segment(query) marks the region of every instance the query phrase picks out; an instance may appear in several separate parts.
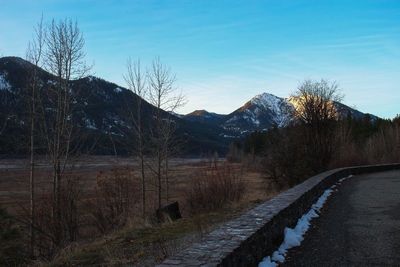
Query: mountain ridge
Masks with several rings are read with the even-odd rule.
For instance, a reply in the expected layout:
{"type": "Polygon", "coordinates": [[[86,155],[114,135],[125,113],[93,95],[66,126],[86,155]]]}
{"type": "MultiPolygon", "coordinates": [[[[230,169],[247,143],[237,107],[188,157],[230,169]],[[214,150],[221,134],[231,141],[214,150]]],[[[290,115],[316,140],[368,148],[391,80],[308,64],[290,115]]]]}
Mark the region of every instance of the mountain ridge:
{"type": "MultiPolygon", "coordinates": [[[[238,135],[242,135],[257,130],[264,130],[274,127],[272,126],[285,127],[294,121],[294,113],[296,109],[294,104],[295,100],[293,97],[281,98],[270,93],[264,92],[253,97],[242,106],[227,115],[221,115],[219,122],[223,128],[234,132],[238,135]]],[[[373,119],[376,119],[377,117],[368,113],[365,114],[346,105],[338,102],[334,102],[334,106],[338,112],[340,117],[345,117],[349,112],[353,118],[362,118],[367,114],[373,119]]],[[[188,117],[192,120],[197,116],[196,120],[211,124],[215,123],[215,119],[208,120],[210,114],[217,114],[204,110],[198,110],[183,116],[184,119],[188,117]]]]}
{"type": "MultiPolygon", "coordinates": [[[[282,98],[266,92],[254,96],[240,107],[228,114],[219,114],[205,110],[197,110],[186,115],[164,112],[165,116],[171,116],[177,124],[177,134],[184,142],[184,153],[195,155],[216,151],[222,154],[226,153],[230,142],[240,140],[253,131],[260,131],[269,129],[275,126],[284,127],[290,124],[293,120],[293,115],[294,108],[288,98],[282,98]]],[[[71,82],[73,89],[79,92],[72,103],[76,108],[75,116],[77,123],[77,127],[82,128],[86,135],[94,135],[100,140],[101,146],[95,153],[111,153],[112,142],[117,142],[121,153],[129,154],[127,147],[134,145],[134,136],[128,136],[129,128],[129,117],[126,106],[135,107],[139,97],[124,87],[95,76],[88,76],[71,82]]],[[[18,136],[23,136],[23,126],[27,118],[27,100],[22,97],[26,84],[28,69],[34,66],[28,62],[18,57],[2,57],[0,61],[0,124],[5,120],[8,125],[8,137],[0,136],[0,145],[5,149],[0,149],[0,154],[14,149],[11,144],[18,144],[18,136]]],[[[41,82],[41,86],[45,87],[54,83],[54,76],[39,67],[38,74],[41,82]]],[[[343,112],[342,116],[347,115],[348,111],[354,117],[361,118],[365,114],[340,103],[334,104],[343,112]]],[[[151,124],[152,111],[156,108],[143,99],[143,111],[146,115],[145,123],[151,124]]],[[[371,115],[372,119],[378,117],[371,115]]]]}
{"type": "MultiPolygon", "coordinates": [[[[74,120],[77,128],[81,130],[87,150],[92,140],[97,140],[96,148],[92,153],[99,154],[113,154],[113,143],[117,144],[118,154],[128,154],[133,153],[128,148],[133,147],[135,138],[131,133],[129,113],[126,107],[135,107],[139,97],[124,87],[95,76],[90,76],[71,81],[71,90],[77,92],[72,101],[74,112],[74,120]]],[[[26,131],[24,126],[29,119],[28,115],[26,93],[28,69],[35,66],[20,58],[14,57],[1,57],[0,62],[0,73],[2,84],[0,92],[0,125],[5,121],[7,125],[4,134],[0,135],[0,154],[22,154],[27,148],[26,131]]],[[[187,121],[163,111],[164,116],[170,116],[178,125],[176,132],[181,141],[182,153],[186,155],[203,155],[215,151],[222,154],[227,152],[230,140],[223,136],[232,136],[228,131],[216,125],[211,126],[196,122],[187,121]]],[[[55,77],[43,69],[39,68],[38,72],[41,88],[43,91],[55,81],[55,77]]],[[[144,124],[150,125],[155,107],[143,99],[142,106],[144,124]]]]}

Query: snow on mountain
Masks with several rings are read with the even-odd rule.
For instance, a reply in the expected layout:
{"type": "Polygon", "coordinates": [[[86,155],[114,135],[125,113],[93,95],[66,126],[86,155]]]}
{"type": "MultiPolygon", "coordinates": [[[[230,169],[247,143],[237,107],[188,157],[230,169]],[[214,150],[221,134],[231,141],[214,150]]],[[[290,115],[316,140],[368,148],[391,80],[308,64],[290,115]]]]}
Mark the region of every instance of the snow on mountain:
{"type": "MultiPolygon", "coordinates": [[[[233,112],[227,115],[222,115],[209,112],[202,110],[197,110],[182,117],[187,120],[209,123],[221,126],[225,129],[235,133],[238,137],[243,136],[256,130],[263,131],[271,128],[275,126],[279,127],[283,127],[287,126],[294,121],[294,113],[300,109],[298,101],[295,97],[282,98],[268,93],[262,93],[254,97],[242,106],[233,112]]],[[[354,118],[363,118],[364,114],[343,104],[335,102],[333,104],[339,117],[347,116],[348,113],[354,118]]],[[[371,115],[370,114],[372,120],[376,116],[371,115]]]]}
{"type": "Polygon", "coordinates": [[[186,120],[209,123],[221,126],[226,130],[233,131],[237,136],[242,136],[256,130],[265,130],[274,126],[283,127],[287,126],[292,120],[293,116],[292,115],[294,110],[293,106],[284,99],[268,93],[264,93],[257,95],[238,109],[227,115],[216,114],[205,110],[197,110],[182,117],[186,120]]]}
{"type": "Polygon", "coordinates": [[[255,111],[259,113],[265,110],[270,110],[274,116],[272,120],[276,123],[278,127],[283,127],[287,125],[292,120],[293,105],[284,99],[268,93],[264,93],[254,97],[251,101],[253,105],[260,107],[255,111]]]}
{"type": "Polygon", "coordinates": [[[4,73],[0,73],[0,90],[9,90],[7,91],[11,90],[11,86],[7,80],[6,81],[6,76],[7,76],[6,72],[2,72],[4,73]]]}
{"type": "Polygon", "coordinates": [[[182,115],[172,111],[168,111],[168,113],[176,117],[181,118],[185,115],[182,115]]]}
{"type": "Polygon", "coordinates": [[[264,129],[273,127],[273,125],[277,125],[279,127],[283,127],[288,125],[292,119],[293,106],[284,99],[268,93],[264,93],[255,96],[243,106],[232,113],[228,115],[228,119],[223,123],[223,127],[229,129],[236,129],[237,131],[244,132],[264,129]]]}
{"type": "MultiPolygon", "coordinates": [[[[132,92],[116,84],[107,81],[99,77],[89,76],[84,78],[71,81],[70,89],[76,92],[71,100],[71,106],[74,126],[81,138],[83,153],[115,153],[115,148],[120,155],[133,153],[135,144],[133,135],[131,111],[135,115],[137,103],[139,97],[132,92]]],[[[22,127],[27,116],[26,107],[28,98],[24,97],[26,86],[26,78],[30,70],[36,68],[38,76],[39,90],[46,92],[51,88],[56,80],[54,76],[42,69],[37,67],[22,59],[14,57],[0,57],[0,99],[3,100],[0,106],[0,118],[7,118],[8,122],[0,138],[0,147],[0,154],[18,154],[25,155],[26,151],[18,145],[18,141],[23,139],[22,127]]],[[[229,131],[225,130],[217,124],[203,124],[196,121],[189,121],[176,119],[176,138],[186,144],[181,149],[183,154],[192,155],[204,154],[210,151],[216,151],[221,154],[225,154],[228,150],[230,139],[237,137],[229,131]]],[[[155,124],[151,118],[157,109],[142,98],[141,106],[143,127],[152,131],[155,124]]],[[[44,110],[49,113],[56,111],[49,101],[45,100],[51,96],[43,93],[44,110]]],[[[220,118],[217,114],[210,113],[211,117],[220,118]]],[[[162,110],[162,116],[167,117],[167,113],[162,110]]],[[[173,115],[181,117],[178,113],[173,115]]]]}

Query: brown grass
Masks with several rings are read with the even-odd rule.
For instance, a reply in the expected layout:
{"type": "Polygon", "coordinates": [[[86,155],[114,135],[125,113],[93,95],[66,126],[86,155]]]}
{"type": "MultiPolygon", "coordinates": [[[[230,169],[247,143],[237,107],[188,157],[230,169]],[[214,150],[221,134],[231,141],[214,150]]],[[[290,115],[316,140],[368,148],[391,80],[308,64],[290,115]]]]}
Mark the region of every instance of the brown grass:
{"type": "MultiPolygon", "coordinates": [[[[156,205],[155,181],[149,178],[147,188],[148,208],[149,212],[147,221],[143,221],[139,218],[140,210],[140,182],[139,171],[135,171],[136,161],[129,159],[118,159],[99,157],[82,159],[77,161],[74,167],[68,170],[68,175],[79,177],[79,197],[80,227],[77,240],[57,252],[54,263],[89,264],[93,263],[110,264],[124,264],[129,262],[158,261],[193,241],[200,238],[216,224],[236,216],[276,194],[276,192],[266,190],[265,185],[266,180],[260,172],[244,167],[239,163],[227,163],[223,161],[213,162],[205,160],[192,160],[172,159],[170,166],[170,201],[178,201],[184,218],[169,225],[154,225],[152,220],[156,205]],[[227,200],[223,205],[215,205],[214,211],[203,213],[193,216],[192,207],[186,201],[187,196],[197,178],[196,173],[212,177],[220,177],[220,184],[235,190],[223,193],[223,186],[219,189],[227,200]],[[248,190],[237,195],[238,189],[236,182],[245,185],[248,190]],[[235,182],[231,183],[226,177],[232,178],[235,182]]],[[[0,164],[17,164],[12,168],[0,168],[0,177],[7,177],[0,181],[0,203],[7,207],[13,214],[18,216],[22,214],[22,210],[15,207],[27,207],[29,198],[28,169],[25,161],[2,160],[0,164]]],[[[40,167],[36,174],[38,192],[47,193],[51,188],[50,168],[40,167]]]]}
{"type": "Polygon", "coordinates": [[[350,133],[342,129],[339,129],[336,135],[335,148],[331,163],[329,168],[334,168],[350,166],[373,164],[393,163],[400,162],[400,129],[397,125],[393,125],[384,130],[381,130],[368,138],[365,143],[357,144],[351,137],[350,133]]]}
{"type": "Polygon", "coordinates": [[[244,167],[225,162],[222,164],[212,164],[212,166],[201,170],[195,173],[188,186],[189,187],[186,193],[186,202],[192,214],[216,210],[222,208],[227,204],[239,201],[243,198],[246,188],[246,184],[243,179],[243,168],[244,167]]]}

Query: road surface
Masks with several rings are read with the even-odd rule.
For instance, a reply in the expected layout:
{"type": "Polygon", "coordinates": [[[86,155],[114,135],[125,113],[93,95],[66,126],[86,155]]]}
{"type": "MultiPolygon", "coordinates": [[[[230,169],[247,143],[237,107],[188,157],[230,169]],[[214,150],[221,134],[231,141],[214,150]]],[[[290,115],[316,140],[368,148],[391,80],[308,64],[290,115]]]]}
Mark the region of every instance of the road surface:
{"type": "Polygon", "coordinates": [[[338,191],[333,194],[325,204],[320,217],[314,219],[300,247],[290,249],[284,263],[278,266],[400,266],[400,170],[354,176],[343,182],[338,191]]]}

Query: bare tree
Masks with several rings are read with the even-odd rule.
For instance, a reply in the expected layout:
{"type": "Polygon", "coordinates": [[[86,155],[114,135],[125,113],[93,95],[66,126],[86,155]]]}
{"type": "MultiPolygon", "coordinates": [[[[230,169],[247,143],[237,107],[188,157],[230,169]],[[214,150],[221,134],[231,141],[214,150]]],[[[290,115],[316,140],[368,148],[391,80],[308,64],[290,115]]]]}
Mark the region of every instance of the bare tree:
{"type": "Polygon", "coordinates": [[[297,90],[292,96],[290,100],[293,104],[295,108],[295,115],[299,120],[300,122],[305,124],[307,130],[304,135],[308,144],[307,148],[309,149],[310,160],[314,161],[314,171],[319,171],[327,167],[332,151],[334,127],[335,123],[339,116],[336,103],[341,101],[343,97],[340,93],[338,85],[336,82],[332,82],[322,79],[320,81],[306,80],[300,84],[297,90]]]}
{"type": "Polygon", "coordinates": [[[168,200],[168,164],[171,138],[174,128],[173,126],[174,122],[171,117],[171,113],[184,104],[184,98],[182,94],[176,94],[177,89],[175,86],[176,76],[172,74],[170,68],[161,63],[160,58],[156,58],[153,62],[151,68],[148,72],[149,90],[149,102],[156,108],[153,117],[155,129],[152,135],[152,140],[154,144],[155,161],[155,165],[152,169],[155,174],[157,182],[158,202],[158,206],[160,209],[162,202],[162,178],[164,173],[166,188],[166,200],[168,200]]]}
{"type": "Polygon", "coordinates": [[[147,96],[148,88],[146,82],[146,77],[141,68],[140,60],[135,61],[133,62],[129,57],[127,64],[127,74],[123,76],[129,88],[136,96],[136,106],[133,111],[129,105],[128,109],[130,117],[130,121],[133,123],[132,128],[137,139],[137,153],[139,158],[140,164],[141,175],[142,191],[142,216],[144,220],[146,212],[146,180],[145,176],[144,139],[144,132],[142,120],[143,119],[142,100],[147,96]]]}
{"type": "Polygon", "coordinates": [[[40,21],[37,25],[34,30],[34,36],[32,42],[29,44],[27,54],[27,60],[32,64],[32,68],[29,69],[29,84],[28,89],[30,89],[30,101],[27,102],[30,104],[30,168],[29,174],[30,194],[30,252],[32,257],[34,257],[35,237],[35,172],[34,174],[35,166],[35,132],[37,101],[37,95],[39,91],[39,78],[37,72],[41,62],[44,43],[45,35],[44,37],[43,22],[43,15],[40,21]]]}
{"type": "MultiPolygon", "coordinates": [[[[57,22],[54,19],[51,24],[47,26],[46,31],[44,61],[44,66],[55,78],[55,82],[49,82],[46,92],[46,99],[41,104],[41,119],[43,135],[45,139],[53,170],[53,214],[57,228],[61,227],[60,201],[59,197],[61,187],[60,183],[64,174],[66,165],[70,158],[71,152],[71,143],[74,136],[73,119],[73,115],[71,103],[75,93],[70,81],[83,77],[89,69],[84,60],[85,56],[84,47],[85,42],[83,36],[78,27],[77,22],[70,19],[67,19],[57,22]]],[[[61,229],[57,229],[54,239],[55,246],[60,242],[61,229]]]]}
{"type": "Polygon", "coordinates": [[[306,80],[300,84],[296,92],[292,96],[291,101],[295,107],[295,113],[296,117],[313,126],[317,127],[321,123],[325,122],[332,119],[337,119],[339,114],[334,102],[340,102],[343,98],[339,91],[338,83],[321,79],[320,81],[306,80]]]}

